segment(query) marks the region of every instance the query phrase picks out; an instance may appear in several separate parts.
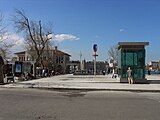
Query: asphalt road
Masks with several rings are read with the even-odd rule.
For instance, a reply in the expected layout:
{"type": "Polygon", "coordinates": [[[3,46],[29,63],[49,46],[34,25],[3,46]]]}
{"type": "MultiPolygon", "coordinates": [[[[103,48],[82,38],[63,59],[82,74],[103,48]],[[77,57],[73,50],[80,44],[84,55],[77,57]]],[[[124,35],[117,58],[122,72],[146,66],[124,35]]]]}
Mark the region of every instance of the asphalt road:
{"type": "Polygon", "coordinates": [[[94,91],[90,92],[84,91],[49,91],[45,90],[25,89],[4,89],[0,88],[0,120],[159,120],[160,110],[160,93],[144,93],[128,92],[94,91]]]}

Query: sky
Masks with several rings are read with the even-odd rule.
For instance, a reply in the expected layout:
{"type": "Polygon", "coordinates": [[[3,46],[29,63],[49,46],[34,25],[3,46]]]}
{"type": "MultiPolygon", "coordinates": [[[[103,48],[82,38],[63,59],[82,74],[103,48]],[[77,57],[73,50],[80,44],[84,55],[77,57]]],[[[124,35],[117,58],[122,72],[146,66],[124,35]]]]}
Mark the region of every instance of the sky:
{"type": "Polygon", "coordinates": [[[11,20],[10,21],[11,16],[15,14],[14,10],[17,9],[25,11],[26,15],[32,20],[42,20],[43,23],[52,22],[53,26],[54,36],[55,34],[54,44],[57,45],[60,50],[67,52],[72,55],[71,60],[79,60],[80,50],[82,54],[82,59],[89,60],[93,60],[93,49],[92,51],[93,44],[98,44],[98,55],[97,60],[106,60],[110,59],[107,53],[108,49],[119,42],[128,42],[126,41],[135,42],[149,42],[150,44],[146,48],[146,57],[147,61],[153,60],[154,61],[160,60],[160,48],[159,50],[160,42],[160,1],[158,0],[0,0],[0,10],[5,17],[5,24],[7,24],[7,29],[8,31],[14,39],[20,39],[16,47],[12,48],[14,52],[18,52],[24,49],[23,38],[21,34],[15,32],[14,25],[11,20]]]}

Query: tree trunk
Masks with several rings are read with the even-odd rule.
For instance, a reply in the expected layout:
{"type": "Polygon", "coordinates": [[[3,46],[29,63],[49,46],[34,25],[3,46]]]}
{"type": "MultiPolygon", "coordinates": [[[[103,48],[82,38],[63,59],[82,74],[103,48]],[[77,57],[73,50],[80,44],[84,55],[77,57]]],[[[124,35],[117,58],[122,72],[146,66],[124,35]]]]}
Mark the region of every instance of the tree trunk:
{"type": "Polygon", "coordinates": [[[4,61],[1,55],[0,58],[0,84],[3,84],[4,82],[4,78],[3,69],[4,61]]]}
{"type": "Polygon", "coordinates": [[[3,84],[4,83],[4,79],[3,70],[3,65],[0,65],[0,84],[3,84]]]}
{"type": "Polygon", "coordinates": [[[34,63],[34,67],[33,65],[34,71],[34,76],[36,80],[36,74],[37,70],[36,72],[37,63],[38,62],[34,63]]]}

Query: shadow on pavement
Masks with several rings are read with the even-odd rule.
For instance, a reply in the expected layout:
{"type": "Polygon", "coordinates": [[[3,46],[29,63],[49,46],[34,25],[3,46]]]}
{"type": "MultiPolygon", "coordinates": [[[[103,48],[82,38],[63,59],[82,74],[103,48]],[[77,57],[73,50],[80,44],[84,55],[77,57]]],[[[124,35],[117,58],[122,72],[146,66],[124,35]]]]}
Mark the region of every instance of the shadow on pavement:
{"type": "Polygon", "coordinates": [[[84,97],[86,95],[87,91],[88,90],[56,90],[62,93],[59,93],[63,96],[71,98],[74,97],[84,97]]]}
{"type": "Polygon", "coordinates": [[[160,84],[160,80],[148,80],[148,83],[151,84],[160,84]]]}

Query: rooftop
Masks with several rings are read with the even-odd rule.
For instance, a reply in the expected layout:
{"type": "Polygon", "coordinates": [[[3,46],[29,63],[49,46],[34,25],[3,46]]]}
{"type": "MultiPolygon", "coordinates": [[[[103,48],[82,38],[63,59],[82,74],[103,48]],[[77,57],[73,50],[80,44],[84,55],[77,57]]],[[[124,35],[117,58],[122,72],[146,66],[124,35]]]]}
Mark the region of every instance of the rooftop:
{"type": "Polygon", "coordinates": [[[22,52],[13,53],[17,55],[20,54],[25,54],[26,51],[22,51],[22,52]]]}
{"type": "MultiPolygon", "coordinates": [[[[64,55],[71,56],[71,55],[67,53],[60,50],[51,49],[51,52],[52,50],[55,54],[55,52],[59,55],[64,55]]],[[[13,53],[17,55],[24,54],[25,54],[26,51],[22,51],[22,52],[13,53]]],[[[45,48],[44,51],[46,51],[45,48]]]]}
{"type": "Polygon", "coordinates": [[[118,42],[119,47],[120,46],[125,45],[145,45],[143,46],[148,45],[149,45],[149,42],[118,42]]]}

